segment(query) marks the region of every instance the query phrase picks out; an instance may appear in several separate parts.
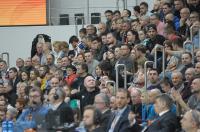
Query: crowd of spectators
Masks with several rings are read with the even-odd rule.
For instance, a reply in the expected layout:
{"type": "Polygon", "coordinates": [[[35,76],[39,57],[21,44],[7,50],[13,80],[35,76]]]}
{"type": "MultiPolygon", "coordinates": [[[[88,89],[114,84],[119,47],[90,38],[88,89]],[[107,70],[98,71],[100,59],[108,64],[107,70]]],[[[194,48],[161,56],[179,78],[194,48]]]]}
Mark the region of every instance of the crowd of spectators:
{"type": "Polygon", "coordinates": [[[23,59],[18,57],[15,67],[8,67],[6,61],[0,59],[0,119],[2,126],[2,131],[27,132],[44,131],[53,132],[57,131],[95,132],[182,132],[200,132],[200,51],[199,38],[200,16],[200,0],[155,0],[153,9],[149,10],[147,2],[142,2],[138,5],[134,6],[132,11],[125,9],[123,11],[115,10],[105,10],[106,22],[101,22],[96,25],[89,25],[79,30],[79,36],[71,36],[69,42],[63,41],[52,41],[50,36],[46,34],[39,34],[33,39],[30,57],[23,59]],[[157,66],[149,64],[147,66],[147,73],[145,73],[145,61],[157,61],[157,66]],[[116,66],[125,64],[125,68],[120,67],[116,73],[116,66]],[[147,86],[145,86],[145,74],[147,74],[147,86]],[[118,82],[119,89],[112,82],[118,82]],[[162,60],[165,53],[165,61],[162,60]],[[118,74],[118,80],[115,78],[118,74]],[[185,45],[185,42],[190,44],[185,45]],[[155,56],[157,52],[157,59],[155,56]],[[161,49],[164,48],[165,52],[161,49]]]}

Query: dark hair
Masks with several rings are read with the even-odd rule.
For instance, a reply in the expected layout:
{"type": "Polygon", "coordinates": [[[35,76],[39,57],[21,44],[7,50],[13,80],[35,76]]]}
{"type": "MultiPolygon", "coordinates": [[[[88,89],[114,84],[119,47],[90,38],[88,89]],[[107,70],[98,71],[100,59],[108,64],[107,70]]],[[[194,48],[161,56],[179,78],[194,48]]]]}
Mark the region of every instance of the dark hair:
{"type": "Polygon", "coordinates": [[[86,28],[82,28],[78,31],[83,33],[86,34],[86,28]]]}
{"type": "Polygon", "coordinates": [[[158,19],[160,19],[160,14],[158,13],[154,13],[149,16],[154,16],[158,19]]]}
{"type": "Polygon", "coordinates": [[[117,35],[116,32],[108,32],[107,35],[110,34],[111,34],[115,39],[117,35]]]}
{"type": "Polygon", "coordinates": [[[148,8],[148,3],[144,2],[142,2],[141,1],[140,6],[143,5],[147,8],[148,8]]]}
{"type": "Polygon", "coordinates": [[[79,41],[78,37],[73,35],[73,36],[70,37],[69,42],[69,43],[78,42],[79,42],[79,41]]]}
{"type": "Polygon", "coordinates": [[[140,13],[140,6],[135,6],[133,7],[134,11],[138,11],[136,12],[140,13]]]}
{"type": "Polygon", "coordinates": [[[172,49],[173,49],[172,45],[172,41],[170,40],[165,40],[163,44],[168,46],[172,49]]]}
{"type": "Polygon", "coordinates": [[[170,8],[172,8],[172,4],[166,2],[166,3],[163,4],[163,7],[165,5],[169,7],[170,8]]]}
{"type": "Polygon", "coordinates": [[[169,85],[171,88],[172,86],[172,84],[169,78],[168,77],[164,77],[161,81],[160,84],[169,85]]]}
{"type": "Polygon", "coordinates": [[[123,9],[126,10],[128,13],[128,17],[132,16],[131,15],[131,11],[127,9],[123,9]]]}
{"type": "Polygon", "coordinates": [[[152,68],[148,71],[150,72],[151,71],[156,71],[157,73],[158,74],[159,74],[158,69],[154,68],[152,68]]]}
{"type": "Polygon", "coordinates": [[[104,13],[104,14],[109,13],[111,13],[113,16],[113,11],[109,10],[106,10],[104,13]]]}
{"type": "Polygon", "coordinates": [[[120,14],[122,13],[118,10],[116,10],[112,13],[115,14],[120,14]]]}
{"type": "Polygon", "coordinates": [[[139,40],[139,36],[138,32],[133,30],[129,30],[128,32],[131,32],[134,36],[135,34],[135,39],[136,41],[139,40]]]}
{"type": "Polygon", "coordinates": [[[101,42],[101,38],[97,36],[92,36],[92,40],[90,41],[95,41],[95,40],[99,42],[101,42]]]}
{"type": "Polygon", "coordinates": [[[88,72],[88,65],[85,63],[81,63],[80,65],[83,70],[85,70],[85,72],[88,72]]]}
{"type": "Polygon", "coordinates": [[[13,67],[9,68],[9,71],[18,72],[17,68],[13,67]]]}
{"type": "Polygon", "coordinates": [[[192,58],[192,54],[189,52],[186,52],[182,53],[182,56],[184,54],[188,54],[190,57],[191,58],[192,58]]]}
{"type": "Polygon", "coordinates": [[[137,45],[136,44],[135,49],[145,54],[146,52],[146,47],[143,45],[137,45]]]}
{"type": "Polygon", "coordinates": [[[178,46],[179,47],[183,47],[183,39],[179,37],[177,37],[173,40],[172,41],[172,46],[173,44],[178,46]]]}
{"type": "Polygon", "coordinates": [[[88,110],[92,110],[94,112],[93,115],[93,122],[95,125],[99,125],[101,122],[102,115],[101,111],[96,108],[94,108],[96,107],[92,105],[88,105],[84,107],[84,111],[88,110]]]}
{"type": "Polygon", "coordinates": [[[157,95],[156,100],[159,99],[159,101],[163,102],[164,104],[165,102],[165,105],[168,109],[172,109],[171,108],[173,104],[173,101],[171,97],[169,95],[165,94],[162,94],[158,96],[157,95]]]}

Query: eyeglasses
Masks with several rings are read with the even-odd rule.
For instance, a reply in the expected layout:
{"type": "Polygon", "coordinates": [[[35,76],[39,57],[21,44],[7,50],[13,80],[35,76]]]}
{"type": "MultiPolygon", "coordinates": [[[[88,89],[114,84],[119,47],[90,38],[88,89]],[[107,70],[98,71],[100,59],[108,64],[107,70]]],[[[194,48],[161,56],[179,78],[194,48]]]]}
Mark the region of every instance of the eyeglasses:
{"type": "Polygon", "coordinates": [[[29,98],[35,98],[40,97],[40,95],[30,95],[29,98]]]}
{"type": "Polygon", "coordinates": [[[94,104],[104,104],[104,102],[94,102],[94,104]]]}

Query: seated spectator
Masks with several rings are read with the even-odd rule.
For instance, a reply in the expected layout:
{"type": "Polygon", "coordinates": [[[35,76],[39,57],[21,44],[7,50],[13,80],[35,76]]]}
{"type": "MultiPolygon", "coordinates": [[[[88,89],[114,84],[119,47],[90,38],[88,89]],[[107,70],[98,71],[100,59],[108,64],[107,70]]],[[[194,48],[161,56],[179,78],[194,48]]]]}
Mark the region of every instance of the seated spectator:
{"type": "Polygon", "coordinates": [[[83,113],[84,107],[87,105],[93,104],[94,103],[94,99],[97,93],[98,95],[99,91],[99,88],[96,87],[95,79],[91,76],[87,76],[84,80],[84,88],[79,91],[75,90],[72,93],[70,97],[70,99],[76,99],[80,100],[80,108],[82,115],[83,113]]]}
{"type": "Polygon", "coordinates": [[[156,113],[159,115],[159,118],[156,120],[149,126],[143,129],[145,130],[142,131],[147,132],[160,131],[164,132],[162,131],[169,132],[175,132],[178,126],[177,118],[176,115],[171,112],[170,109],[173,103],[172,99],[167,95],[165,94],[161,94],[161,95],[156,97],[154,105],[156,113]]]}
{"type": "Polygon", "coordinates": [[[18,118],[15,125],[15,130],[16,132],[18,131],[20,132],[30,128],[35,129],[37,129],[38,125],[42,125],[40,124],[38,124],[38,119],[37,121],[36,117],[41,116],[41,117],[45,117],[48,111],[48,108],[44,107],[42,103],[42,94],[39,88],[31,88],[29,92],[29,107],[23,110],[21,115],[18,118]]]}
{"type": "Polygon", "coordinates": [[[65,93],[62,87],[58,87],[56,88],[52,88],[49,93],[49,101],[52,107],[51,107],[46,116],[47,129],[50,130],[55,130],[59,128],[57,127],[64,127],[65,123],[69,123],[69,124],[74,122],[74,118],[72,109],[68,106],[68,104],[64,102],[65,97],[65,93]],[[57,120],[58,119],[60,120],[57,120]]]}
{"type": "Polygon", "coordinates": [[[142,116],[142,104],[141,97],[142,93],[140,89],[133,87],[131,88],[130,86],[131,103],[132,101],[131,110],[131,111],[134,115],[135,113],[135,118],[136,122],[140,124],[142,121],[141,122],[142,116]]]}
{"type": "Polygon", "coordinates": [[[169,78],[165,77],[161,80],[161,82],[160,83],[162,91],[167,94],[170,95],[171,95],[171,92],[172,88],[171,90],[172,86],[172,83],[171,83],[169,78]]]}
{"type": "Polygon", "coordinates": [[[198,131],[200,128],[200,112],[196,110],[189,110],[191,111],[187,111],[184,115],[181,121],[181,125],[183,130],[186,132],[198,132],[198,131]]]}
{"type": "Polygon", "coordinates": [[[85,107],[84,110],[83,119],[83,123],[87,132],[101,132],[105,130],[106,129],[104,129],[100,126],[101,120],[102,115],[100,111],[93,106],[89,105],[85,107]]]}
{"type": "Polygon", "coordinates": [[[95,108],[97,108],[102,114],[101,119],[100,126],[103,127],[104,130],[107,130],[107,125],[109,121],[111,115],[111,111],[109,107],[110,105],[110,101],[109,96],[103,93],[100,93],[96,95],[95,98],[94,102],[95,108]]]}
{"type": "Polygon", "coordinates": [[[149,80],[147,88],[149,90],[157,88],[161,90],[160,82],[159,75],[157,69],[150,69],[148,73],[148,78],[149,80]]]}
{"type": "Polygon", "coordinates": [[[199,88],[200,84],[200,78],[195,78],[192,82],[191,86],[191,90],[192,94],[189,98],[187,102],[187,105],[184,101],[183,98],[179,92],[174,90],[173,90],[172,94],[174,99],[181,107],[184,111],[187,111],[191,109],[195,109],[199,111],[200,111],[200,86],[199,88]]]}
{"type": "Polygon", "coordinates": [[[118,89],[117,93],[116,94],[117,110],[112,114],[108,124],[107,131],[110,132],[114,132],[116,131],[121,132],[119,131],[123,132],[128,131],[129,125],[130,125],[129,123],[128,116],[130,109],[128,105],[129,101],[130,101],[130,97],[129,92],[125,89],[118,89]]]}
{"type": "Polygon", "coordinates": [[[88,73],[93,75],[94,77],[95,73],[95,69],[96,67],[99,63],[96,59],[93,58],[92,52],[85,52],[85,59],[88,66],[89,67],[91,68],[88,69],[88,73]]]}

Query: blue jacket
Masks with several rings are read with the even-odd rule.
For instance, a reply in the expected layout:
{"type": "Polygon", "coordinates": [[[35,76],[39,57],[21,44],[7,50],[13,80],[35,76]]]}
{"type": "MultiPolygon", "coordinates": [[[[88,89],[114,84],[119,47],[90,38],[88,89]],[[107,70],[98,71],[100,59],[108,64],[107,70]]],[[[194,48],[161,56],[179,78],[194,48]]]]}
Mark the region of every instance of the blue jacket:
{"type": "Polygon", "coordinates": [[[41,115],[42,117],[46,117],[45,116],[47,113],[49,109],[46,107],[41,105],[41,106],[38,107],[34,109],[29,107],[30,108],[28,108],[24,110],[23,111],[22,113],[17,120],[15,126],[15,132],[24,132],[25,129],[32,128],[37,128],[37,124],[35,118],[36,116],[41,115]]]}

